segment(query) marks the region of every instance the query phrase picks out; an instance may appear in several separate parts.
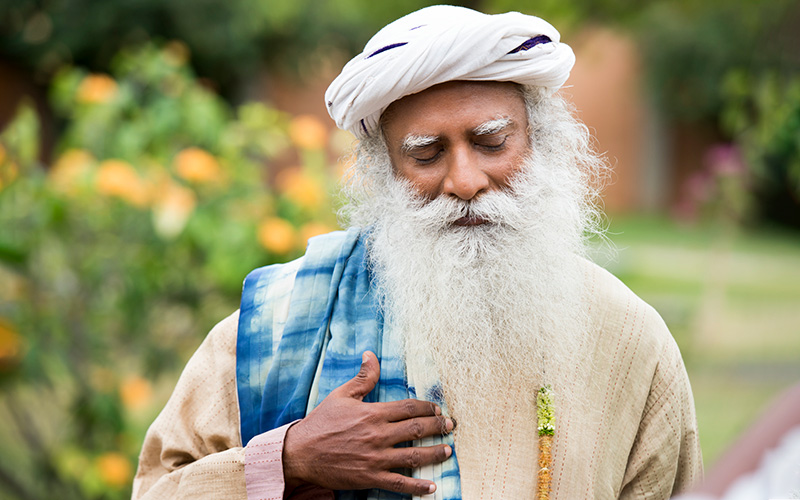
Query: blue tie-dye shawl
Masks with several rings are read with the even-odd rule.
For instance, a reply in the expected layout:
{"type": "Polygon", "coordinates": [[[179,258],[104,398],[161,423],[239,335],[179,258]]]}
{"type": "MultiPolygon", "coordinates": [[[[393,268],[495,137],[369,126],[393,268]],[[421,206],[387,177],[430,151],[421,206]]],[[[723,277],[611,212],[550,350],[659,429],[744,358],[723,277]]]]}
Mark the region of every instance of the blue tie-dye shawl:
{"type": "MultiPolygon", "coordinates": [[[[408,386],[398,342],[390,328],[385,328],[366,262],[364,237],[356,227],[346,232],[336,232],[311,239],[305,256],[295,262],[264,267],[251,272],[244,282],[238,330],[236,377],[240,409],[242,442],[246,443],[256,435],[303,417],[337,387],[354,377],[360,369],[362,353],[368,349],[377,355],[381,366],[380,380],[364,402],[394,401],[416,396],[414,388],[408,386]]],[[[434,480],[437,485],[436,500],[461,499],[458,464],[454,453],[446,462],[413,470],[413,476],[434,480]]],[[[397,499],[410,496],[374,489],[367,491],[338,491],[337,498],[397,499]]],[[[452,434],[444,437],[437,436],[414,442],[414,446],[429,446],[440,443],[453,445],[452,434]]],[[[435,395],[430,394],[423,399],[436,400],[435,395]]]]}

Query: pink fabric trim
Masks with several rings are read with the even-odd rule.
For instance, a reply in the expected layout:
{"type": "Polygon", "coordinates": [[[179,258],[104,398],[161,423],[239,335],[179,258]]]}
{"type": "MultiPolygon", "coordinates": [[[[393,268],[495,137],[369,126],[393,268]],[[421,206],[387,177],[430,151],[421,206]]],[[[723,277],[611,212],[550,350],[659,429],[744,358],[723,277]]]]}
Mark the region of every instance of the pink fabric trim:
{"type": "MultiPolygon", "coordinates": [[[[286,432],[297,420],[283,426],[258,435],[251,439],[245,448],[245,472],[247,500],[280,500],[284,498],[285,490],[285,485],[282,460],[282,453],[286,432]]],[[[313,499],[334,499],[333,492],[310,484],[298,488],[288,497],[296,500],[313,499]]]]}
{"type": "Polygon", "coordinates": [[[283,500],[285,487],[282,460],[282,451],[286,432],[295,422],[293,422],[256,436],[245,446],[245,473],[247,496],[248,500],[283,500]]]}

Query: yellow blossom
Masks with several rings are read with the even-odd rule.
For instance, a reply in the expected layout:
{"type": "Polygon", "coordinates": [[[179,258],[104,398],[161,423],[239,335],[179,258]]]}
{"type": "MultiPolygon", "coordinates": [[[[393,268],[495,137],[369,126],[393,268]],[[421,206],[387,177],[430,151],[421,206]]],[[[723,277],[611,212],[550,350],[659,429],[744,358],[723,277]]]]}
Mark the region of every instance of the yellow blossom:
{"type": "Polygon", "coordinates": [[[99,166],[96,181],[96,186],[99,192],[105,195],[118,197],[137,207],[142,207],[146,206],[149,200],[147,185],[134,168],[133,166],[121,160],[113,159],[102,161],[99,166]]]}
{"type": "Polygon", "coordinates": [[[302,207],[312,211],[320,208],[325,199],[325,192],[321,184],[314,178],[305,173],[300,166],[285,169],[278,174],[276,178],[276,184],[279,190],[284,194],[293,202],[302,207]]]}
{"type": "Polygon", "coordinates": [[[194,147],[190,147],[183,150],[176,155],[173,164],[177,175],[190,182],[203,183],[218,181],[222,178],[222,171],[220,165],[215,156],[202,149],[194,147]]]}
{"type": "Polygon", "coordinates": [[[96,461],[96,465],[100,476],[105,483],[114,487],[121,487],[126,485],[131,481],[133,471],[131,463],[127,457],[120,453],[116,452],[108,452],[98,457],[96,461]]]}
{"type": "Polygon", "coordinates": [[[66,193],[73,193],[80,180],[88,175],[91,166],[95,161],[94,157],[88,151],[81,149],[70,149],[61,154],[51,168],[48,174],[49,181],[56,190],[66,193]]]}
{"type": "Polygon", "coordinates": [[[12,324],[0,317],[0,371],[7,369],[17,364],[21,358],[23,345],[21,336],[14,328],[12,324]]]}
{"type": "Polygon", "coordinates": [[[85,77],[78,88],[77,95],[77,100],[86,103],[106,103],[113,99],[117,92],[118,88],[116,81],[109,76],[104,74],[90,74],[85,77]]]}
{"type": "Polygon", "coordinates": [[[129,410],[136,411],[146,407],[150,403],[152,396],[152,388],[150,382],[139,376],[133,375],[126,378],[122,383],[120,387],[120,397],[124,406],[129,410]]]}
{"type": "Polygon", "coordinates": [[[324,148],[327,142],[328,136],[328,130],[324,124],[314,115],[298,115],[291,120],[289,126],[289,136],[292,142],[299,148],[312,150],[324,148]]]}
{"type": "Polygon", "coordinates": [[[310,222],[300,227],[300,241],[304,242],[305,245],[307,245],[309,239],[315,236],[328,233],[334,230],[334,229],[327,225],[322,223],[316,222],[310,222]]]}
{"type": "Polygon", "coordinates": [[[192,190],[177,183],[170,178],[161,184],[153,201],[153,218],[154,228],[157,234],[166,239],[172,238],[181,233],[197,205],[197,198],[192,190]]]}
{"type": "Polygon", "coordinates": [[[297,241],[297,236],[294,228],[287,220],[277,217],[269,217],[260,223],[258,227],[257,234],[258,241],[263,247],[271,252],[278,254],[284,254],[295,248],[297,241]]]}

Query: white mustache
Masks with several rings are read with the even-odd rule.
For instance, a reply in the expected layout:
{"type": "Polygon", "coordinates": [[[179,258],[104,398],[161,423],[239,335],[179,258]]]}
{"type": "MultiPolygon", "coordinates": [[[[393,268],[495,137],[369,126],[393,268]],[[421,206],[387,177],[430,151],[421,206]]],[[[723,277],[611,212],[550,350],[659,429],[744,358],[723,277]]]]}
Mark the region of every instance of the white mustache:
{"type": "Polygon", "coordinates": [[[434,230],[445,230],[450,229],[456,221],[465,217],[481,218],[485,223],[515,229],[521,229],[524,213],[520,197],[511,190],[494,190],[480,195],[472,200],[464,200],[446,195],[441,195],[433,200],[429,200],[414,194],[409,196],[410,203],[414,209],[411,217],[416,224],[434,230]]]}

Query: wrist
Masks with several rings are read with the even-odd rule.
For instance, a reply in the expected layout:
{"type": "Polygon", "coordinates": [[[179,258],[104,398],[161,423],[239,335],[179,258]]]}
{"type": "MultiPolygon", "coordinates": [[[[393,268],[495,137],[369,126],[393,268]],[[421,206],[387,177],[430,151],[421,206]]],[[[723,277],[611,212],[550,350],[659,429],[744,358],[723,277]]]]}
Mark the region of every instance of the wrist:
{"type": "Polygon", "coordinates": [[[283,445],[282,458],[285,489],[286,497],[295,489],[307,483],[303,465],[303,455],[298,438],[298,431],[301,431],[296,424],[303,422],[299,420],[290,425],[285,434],[283,445]]]}
{"type": "Polygon", "coordinates": [[[244,448],[245,456],[245,480],[248,498],[280,498],[285,495],[286,487],[284,476],[282,457],[286,433],[291,423],[255,436],[244,448]]]}

